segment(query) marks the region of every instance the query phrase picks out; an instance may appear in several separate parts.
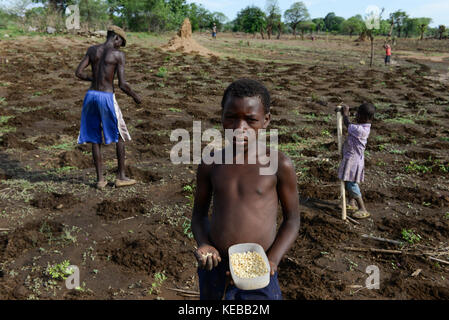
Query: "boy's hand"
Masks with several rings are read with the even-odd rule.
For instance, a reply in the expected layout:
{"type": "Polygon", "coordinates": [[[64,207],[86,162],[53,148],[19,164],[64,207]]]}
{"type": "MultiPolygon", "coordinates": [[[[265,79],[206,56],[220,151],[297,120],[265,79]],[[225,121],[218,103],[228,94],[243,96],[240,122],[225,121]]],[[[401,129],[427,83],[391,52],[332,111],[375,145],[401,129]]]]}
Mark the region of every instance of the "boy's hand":
{"type": "Polygon", "coordinates": [[[219,252],[212,246],[205,244],[199,247],[194,253],[197,260],[200,268],[204,268],[208,271],[212,270],[212,268],[217,267],[218,263],[221,262],[221,258],[219,252]]]}

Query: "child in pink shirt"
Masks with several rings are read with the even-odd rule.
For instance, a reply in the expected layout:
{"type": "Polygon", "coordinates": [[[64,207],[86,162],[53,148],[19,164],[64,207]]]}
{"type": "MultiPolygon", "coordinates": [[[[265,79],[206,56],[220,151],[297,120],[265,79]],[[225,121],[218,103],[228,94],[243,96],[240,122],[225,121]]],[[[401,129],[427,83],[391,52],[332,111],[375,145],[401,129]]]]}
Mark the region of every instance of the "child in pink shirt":
{"type": "Polygon", "coordinates": [[[366,146],[367,140],[370,134],[371,122],[374,117],[375,109],[374,105],[369,103],[365,103],[359,106],[356,116],[356,123],[352,124],[349,119],[349,107],[344,104],[342,110],[344,123],[348,129],[348,135],[343,147],[343,158],[338,171],[338,175],[339,179],[345,181],[345,186],[350,198],[349,204],[349,208],[353,208],[357,210],[352,216],[359,219],[366,218],[370,216],[364,204],[358,183],[364,182],[364,153],[366,146]]]}

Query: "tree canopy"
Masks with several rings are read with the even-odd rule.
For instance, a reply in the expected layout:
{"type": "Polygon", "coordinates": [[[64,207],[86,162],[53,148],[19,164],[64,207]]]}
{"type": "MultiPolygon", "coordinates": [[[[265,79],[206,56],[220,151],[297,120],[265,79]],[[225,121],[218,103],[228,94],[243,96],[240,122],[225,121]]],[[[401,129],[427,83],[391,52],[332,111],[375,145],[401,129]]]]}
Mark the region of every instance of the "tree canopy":
{"type": "Polygon", "coordinates": [[[365,23],[361,15],[356,15],[344,21],[343,22],[341,26],[341,31],[350,35],[351,36],[355,34],[359,34],[363,31],[365,23]]]}
{"type": "MultiPolygon", "coordinates": [[[[238,31],[242,32],[267,34],[269,39],[275,33],[279,39],[281,33],[293,33],[296,38],[297,30],[301,31],[301,35],[308,31],[315,32],[330,32],[334,34],[344,34],[350,36],[368,34],[364,18],[359,14],[347,19],[337,16],[334,12],[330,12],[324,17],[311,18],[304,1],[295,2],[283,13],[279,5],[279,0],[265,0],[265,5],[263,9],[253,5],[239,11],[236,18],[231,21],[221,12],[212,12],[201,4],[184,0],[15,0],[9,9],[0,8],[0,26],[5,27],[8,21],[17,21],[22,25],[28,24],[42,30],[49,26],[64,28],[65,11],[68,6],[75,4],[79,6],[81,24],[82,28],[99,30],[112,23],[121,27],[128,31],[146,31],[157,32],[170,31],[178,29],[185,17],[189,17],[191,22],[193,31],[206,31],[211,29],[215,22],[219,31],[238,31]],[[29,3],[39,3],[44,6],[30,8],[29,3]]],[[[402,9],[392,12],[388,18],[380,20],[379,28],[369,32],[373,34],[402,37],[418,37],[422,39],[428,35],[442,39],[447,35],[447,27],[443,25],[431,28],[432,19],[427,17],[411,17],[402,9]]]]}
{"type": "Polygon", "coordinates": [[[324,22],[327,30],[331,32],[339,32],[341,31],[341,27],[342,23],[346,20],[344,18],[336,16],[334,12],[329,12],[324,19],[324,22]]]}
{"type": "Polygon", "coordinates": [[[285,19],[288,24],[292,27],[294,35],[296,36],[296,30],[299,23],[306,21],[310,19],[310,15],[307,9],[305,4],[301,1],[302,2],[297,2],[293,3],[289,9],[285,11],[284,16],[285,19]]]}
{"type": "Polygon", "coordinates": [[[264,12],[259,8],[255,6],[249,6],[237,13],[237,17],[234,22],[234,31],[241,31],[254,34],[254,33],[259,32],[266,27],[266,16],[264,12]]]}
{"type": "Polygon", "coordinates": [[[271,35],[275,29],[279,28],[281,21],[282,14],[277,0],[267,0],[266,7],[266,26],[268,37],[270,39],[271,35]]]}

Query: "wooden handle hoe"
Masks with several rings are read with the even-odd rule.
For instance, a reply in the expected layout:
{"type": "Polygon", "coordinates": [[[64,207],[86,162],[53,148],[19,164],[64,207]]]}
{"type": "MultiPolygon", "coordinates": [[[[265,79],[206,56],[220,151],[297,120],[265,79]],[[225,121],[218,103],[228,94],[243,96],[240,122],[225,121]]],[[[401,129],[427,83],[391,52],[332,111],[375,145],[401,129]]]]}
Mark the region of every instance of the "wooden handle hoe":
{"type": "MultiPolygon", "coordinates": [[[[337,115],[337,128],[338,146],[338,150],[340,155],[342,155],[343,135],[343,117],[341,111],[342,107],[338,105],[337,110],[338,110],[337,115]]],[[[347,216],[346,211],[346,204],[345,187],[345,183],[341,179],[340,183],[341,183],[340,187],[342,203],[342,220],[346,220],[347,216]]]]}

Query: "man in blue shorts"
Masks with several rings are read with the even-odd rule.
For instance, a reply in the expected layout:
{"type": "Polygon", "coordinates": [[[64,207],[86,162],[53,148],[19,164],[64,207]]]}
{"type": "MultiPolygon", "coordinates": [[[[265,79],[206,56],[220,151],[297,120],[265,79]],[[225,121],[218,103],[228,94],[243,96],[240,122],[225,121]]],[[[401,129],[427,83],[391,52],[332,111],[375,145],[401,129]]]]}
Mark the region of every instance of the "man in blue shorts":
{"type": "Polygon", "coordinates": [[[134,185],[136,181],[125,176],[125,149],[124,142],[131,139],[119,107],[115,98],[113,83],[115,72],[117,72],[120,89],[128,95],[132,97],[137,104],[141,104],[141,99],[130,87],[124,79],[125,54],[119,50],[120,46],[126,46],[126,34],[120,27],[112,26],[108,28],[106,43],[91,46],[76,70],[76,76],[82,80],[91,82],[91,86],[84,98],[81,120],[81,125],[78,140],[78,144],[91,143],[93,158],[97,174],[97,188],[102,189],[106,187],[107,183],[104,178],[102,165],[101,146],[103,142],[103,134],[105,144],[116,143],[118,170],[115,186],[120,187],[134,185]],[[92,68],[92,75],[82,72],[90,64],[92,68]]]}

